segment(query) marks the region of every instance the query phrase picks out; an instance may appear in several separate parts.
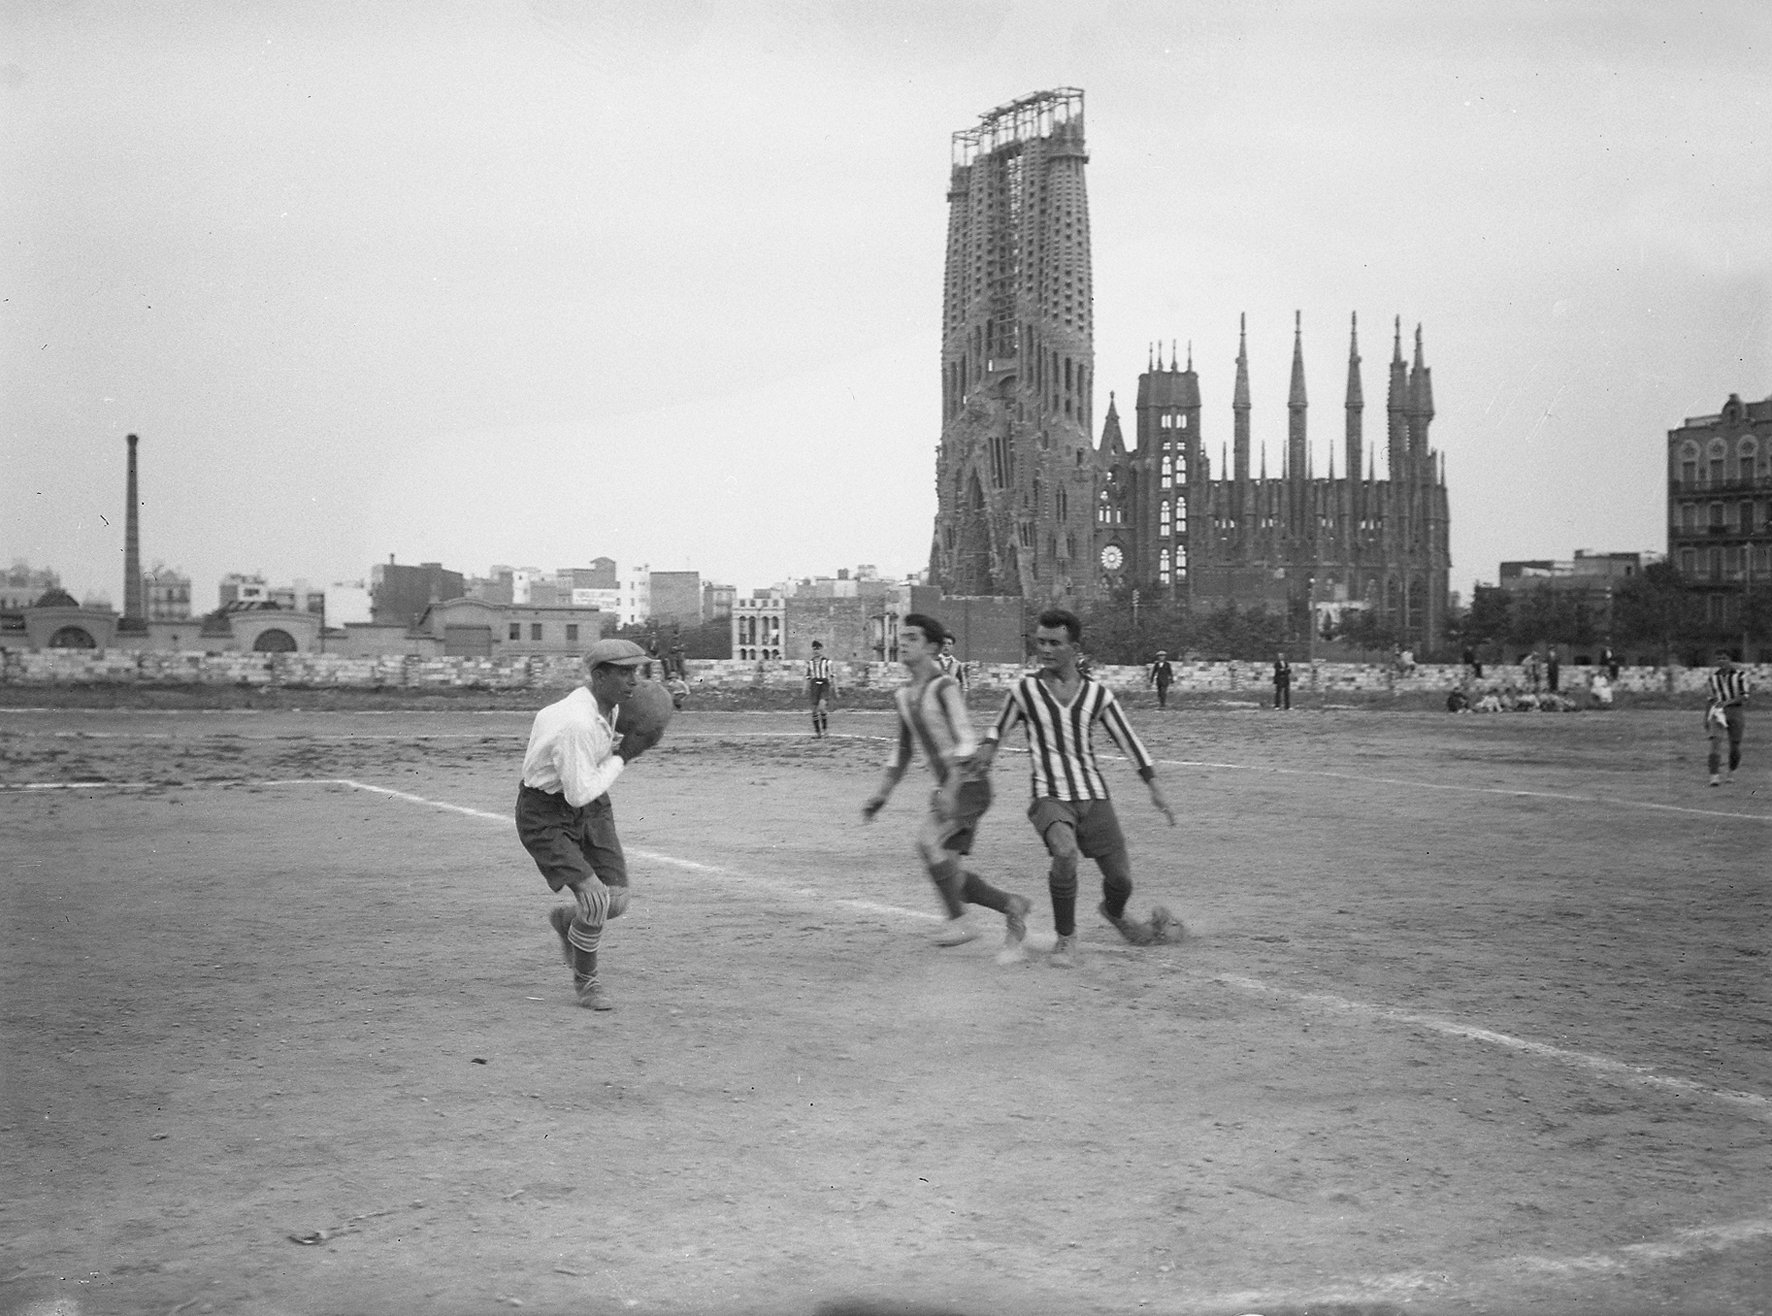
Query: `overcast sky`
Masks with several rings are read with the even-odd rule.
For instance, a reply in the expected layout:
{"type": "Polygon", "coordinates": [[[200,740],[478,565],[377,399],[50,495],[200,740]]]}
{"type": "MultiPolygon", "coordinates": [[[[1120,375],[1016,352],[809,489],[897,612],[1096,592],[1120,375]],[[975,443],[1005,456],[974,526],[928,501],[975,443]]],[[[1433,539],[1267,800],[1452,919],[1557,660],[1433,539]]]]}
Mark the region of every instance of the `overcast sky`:
{"type": "Polygon", "coordinates": [[[1453,589],[1495,578],[1499,560],[1664,547],[1664,435],[1685,417],[1772,394],[1772,5],[1733,3],[1376,2],[647,0],[0,3],[0,326],[0,558],[55,568],[70,591],[122,600],[126,432],[140,434],[143,557],[190,573],[199,610],[231,570],[320,583],[366,578],[374,561],[563,567],[604,555],[751,588],[868,562],[895,576],[927,566],[939,421],[939,321],[950,135],[1003,101],[1057,85],[1085,90],[1095,285],[1097,403],[1131,399],[1151,341],[1192,343],[1213,465],[1229,437],[1238,315],[1248,313],[1254,437],[1279,471],[1295,310],[1302,312],[1315,470],[1341,442],[1349,313],[1360,315],[1368,448],[1381,452],[1392,317],[1423,327],[1452,499],[1453,589]]]}

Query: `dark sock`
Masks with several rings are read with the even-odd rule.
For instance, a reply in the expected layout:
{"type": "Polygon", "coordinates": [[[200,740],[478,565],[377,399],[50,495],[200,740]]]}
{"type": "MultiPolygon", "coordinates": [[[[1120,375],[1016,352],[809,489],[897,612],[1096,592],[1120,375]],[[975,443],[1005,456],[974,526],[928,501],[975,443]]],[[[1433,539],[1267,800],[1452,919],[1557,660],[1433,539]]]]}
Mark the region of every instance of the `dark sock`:
{"type": "Polygon", "coordinates": [[[1007,911],[1009,898],[1007,893],[992,886],[970,870],[962,872],[961,898],[964,902],[984,907],[1000,913],[1007,911]]]}
{"type": "Polygon", "coordinates": [[[575,946],[573,950],[573,969],[575,984],[582,984],[597,977],[598,951],[587,952],[575,946]]]}
{"type": "Polygon", "coordinates": [[[948,919],[960,918],[965,911],[962,896],[963,880],[956,861],[949,860],[930,869],[929,873],[944,906],[948,919]]]}
{"type": "Polygon", "coordinates": [[[1104,878],[1103,884],[1104,906],[1109,917],[1117,920],[1123,917],[1132,892],[1132,887],[1129,883],[1125,884],[1115,882],[1104,878]]]}

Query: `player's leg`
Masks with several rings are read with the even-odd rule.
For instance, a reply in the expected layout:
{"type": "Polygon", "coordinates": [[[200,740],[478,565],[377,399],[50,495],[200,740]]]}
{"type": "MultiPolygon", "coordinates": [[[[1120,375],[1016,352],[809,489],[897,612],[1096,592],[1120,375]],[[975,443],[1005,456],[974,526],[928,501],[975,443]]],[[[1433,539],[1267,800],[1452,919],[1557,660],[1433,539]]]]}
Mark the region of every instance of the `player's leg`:
{"type": "Polygon", "coordinates": [[[554,906],[548,919],[560,940],[563,960],[573,972],[582,1002],[599,1009],[608,1007],[584,999],[583,983],[595,983],[597,947],[608,904],[608,890],[598,878],[582,844],[585,810],[570,806],[560,797],[524,787],[520,792],[516,818],[519,837],[552,891],[570,893],[575,904],[554,906]]]}
{"type": "Polygon", "coordinates": [[[1050,961],[1055,967],[1073,967],[1076,959],[1075,907],[1077,891],[1077,870],[1081,856],[1077,841],[1075,811],[1067,802],[1052,800],[1036,800],[1030,808],[1029,815],[1041,837],[1050,857],[1048,886],[1057,937],[1050,961]]]}
{"type": "Polygon", "coordinates": [[[1745,710],[1740,706],[1734,706],[1725,710],[1729,750],[1728,764],[1731,775],[1737,770],[1740,764],[1745,725],[1745,710]]]}
{"type": "Polygon", "coordinates": [[[611,1009],[612,1003],[599,978],[599,956],[602,937],[608,921],[627,911],[630,893],[625,858],[616,830],[611,801],[606,794],[584,807],[576,843],[593,876],[573,887],[576,908],[569,924],[566,938],[572,949],[575,986],[581,1005],[598,1010],[611,1009]]]}
{"type": "Polygon", "coordinates": [[[1164,906],[1154,906],[1148,919],[1139,919],[1129,914],[1128,907],[1134,886],[1128,848],[1110,800],[1100,800],[1089,803],[1079,825],[1079,846],[1084,856],[1093,859],[1101,873],[1103,898],[1097,910],[1130,944],[1142,946],[1178,939],[1181,925],[1164,906]]]}
{"type": "Polygon", "coordinates": [[[1720,725],[1713,719],[1707,722],[1708,746],[1707,762],[1710,786],[1720,785],[1720,774],[1724,744],[1728,735],[1726,725],[1720,725]]]}

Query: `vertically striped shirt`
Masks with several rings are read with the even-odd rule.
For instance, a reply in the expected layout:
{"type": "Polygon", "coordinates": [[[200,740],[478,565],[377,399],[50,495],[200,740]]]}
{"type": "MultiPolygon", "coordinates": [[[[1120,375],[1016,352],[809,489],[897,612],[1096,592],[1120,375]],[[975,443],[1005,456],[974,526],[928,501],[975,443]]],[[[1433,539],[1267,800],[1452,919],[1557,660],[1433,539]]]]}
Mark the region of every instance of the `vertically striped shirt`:
{"type": "Polygon", "coordinates": [[[1746,674],[1736,667],[1726,671],[1718,670],[1711,674],[1708,681],[1708,693],[1710,702],[1715,705],[1723,706],[1740,705],[1744,703],[1749,693],[1749,684],[1746,674]]]}
{"type": "Polygon", "coordinates": [[[971,757],[978,749],[978,742],[958,683],[949,675],[936,675],[919,690],[910,684],[894,692],[899,719],[899,734],[891,766],[901,772],[909,763],[915,747],[920,746],[938,781],[945,784],[957,761],[971,757]]]}
{"type": "Polygon", "coordinates": [[[807,672],[808,680],[815,682],[821,681],[828,682],[833,681],[833,664],[831,659],[822,655],[816,655],[808,661],[807,672]]]}
{"type": "Polygon", "coordinates": [[[1098,765],[1093,744],[1093,727],[1100,722],[1122,751],[1133,760],[1142,778],[1149,781],[1154,774],[1154,761],[1127,721],[1108,687],[1085,675],[1069,704],[1058,701],[1052,683],[1030,674],[1013,685],[994,727],[987,734],[987,740],[997,741],[1019,721],[1025,724],[1030,759],[1033,797],[1072,800],[1109,799],[1108,787],[1098,765]]]}

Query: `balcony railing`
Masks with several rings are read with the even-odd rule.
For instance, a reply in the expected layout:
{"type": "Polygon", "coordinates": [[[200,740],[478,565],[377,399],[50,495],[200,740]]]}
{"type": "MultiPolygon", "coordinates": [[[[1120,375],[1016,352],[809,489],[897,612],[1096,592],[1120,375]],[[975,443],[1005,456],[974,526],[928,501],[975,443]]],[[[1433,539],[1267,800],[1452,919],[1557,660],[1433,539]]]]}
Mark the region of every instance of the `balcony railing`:
{"type": "Polygon", "coordinates": [[[1672,494],[1757,492],[1772,491],[1772,474],[1763,474],[1755,476],[1717,480],[1701,477],[1690,480],[1669,478],[1669,490],[1672,494]]]}

